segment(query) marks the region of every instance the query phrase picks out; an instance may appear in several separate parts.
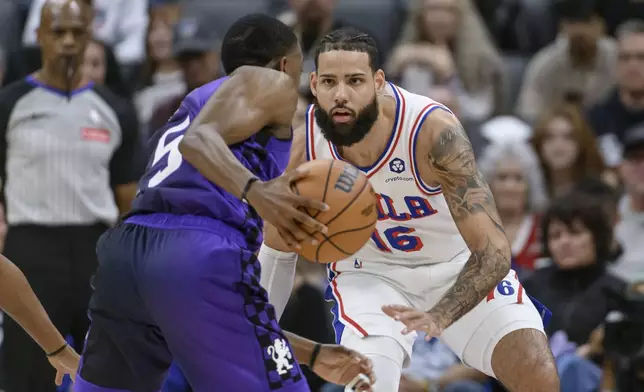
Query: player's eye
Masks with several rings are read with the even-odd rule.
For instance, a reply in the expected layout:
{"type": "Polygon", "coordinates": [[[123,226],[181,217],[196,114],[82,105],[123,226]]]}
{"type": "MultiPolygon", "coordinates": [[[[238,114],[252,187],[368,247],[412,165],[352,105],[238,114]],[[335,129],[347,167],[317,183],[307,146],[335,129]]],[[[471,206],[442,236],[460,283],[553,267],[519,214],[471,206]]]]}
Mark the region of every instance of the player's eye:
{"type": "Polygon", "coordinates": [[[356,85],[361,83],[362,81],[361,79],[357,78],[352,78],[350,79],[349,80],[349,84],[352,85],[356,85]]]}
{"type": "Polygon", "coordinates": [[[322,82],[322,84],[329,86],[333,85],[334,83],[335,82],[331,79],[323,79],[322,82]]]}

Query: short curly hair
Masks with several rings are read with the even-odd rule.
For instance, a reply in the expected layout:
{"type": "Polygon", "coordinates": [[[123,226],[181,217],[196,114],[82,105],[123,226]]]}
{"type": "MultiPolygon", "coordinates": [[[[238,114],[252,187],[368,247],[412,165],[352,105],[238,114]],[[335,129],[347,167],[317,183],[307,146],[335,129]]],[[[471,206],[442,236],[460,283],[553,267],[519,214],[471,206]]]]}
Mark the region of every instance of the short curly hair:
{"type": "Polygon", "coordinates": [[[250,14],[239,19],[229,28],[224,37],[221,49],[221,58],[225,73],[230,74],[238,68],[245,65],[259,66],[264,67],[277,58],[287,55],[298,43],[297,38],[292,29],[277,19],[264,14],[250,14]]]}

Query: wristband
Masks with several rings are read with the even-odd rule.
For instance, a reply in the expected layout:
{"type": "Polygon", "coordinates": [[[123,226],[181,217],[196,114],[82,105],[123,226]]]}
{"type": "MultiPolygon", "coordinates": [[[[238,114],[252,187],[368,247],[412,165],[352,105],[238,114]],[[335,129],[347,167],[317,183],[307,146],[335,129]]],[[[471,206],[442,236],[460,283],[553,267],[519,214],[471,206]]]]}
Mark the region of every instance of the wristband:
{"type": "Polygon", "coordinates": [[[312,370],[316,360],[321,348],[321,344],[320,343],[316,343],[312,353],[310,361],[308,365],[308,367],[312,370]]]}
{"type": "Polygon", "coordinates": [[[68,346],[68,344],[66,343],[58,349],[50,353],[46,353],[46,357],[50,358],[51,357],[55,356],[63,352],[68,346]]]}
{"type": "Polygon", "coordinates": [[[240,198],[243,202],[249,204],[247,198],[247,194],[249,191],[252,185],[259,180],[257,177],[251,177],[247,182],[242,191],[240,198]]]}

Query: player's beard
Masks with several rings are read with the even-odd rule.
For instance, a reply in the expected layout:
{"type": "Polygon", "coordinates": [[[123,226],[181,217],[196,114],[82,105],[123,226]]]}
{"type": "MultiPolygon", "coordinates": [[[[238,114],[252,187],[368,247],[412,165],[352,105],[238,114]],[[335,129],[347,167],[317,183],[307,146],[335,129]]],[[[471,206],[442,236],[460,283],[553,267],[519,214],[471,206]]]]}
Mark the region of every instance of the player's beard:
{"type": "Polygon", "coordinates": [[[378,118],[379,114],[378,102],[375,94],[372,102],[371,102],[357,114],[353,113],[354,120],[347,123],[336,123],[330,113],[337,109],[348,109],[343,106],[335,106],[328,112],[317,105],[315,111],[315,118],[325,138],[334,145],[347,147],[359,142],[367,135],[378,118]]]}

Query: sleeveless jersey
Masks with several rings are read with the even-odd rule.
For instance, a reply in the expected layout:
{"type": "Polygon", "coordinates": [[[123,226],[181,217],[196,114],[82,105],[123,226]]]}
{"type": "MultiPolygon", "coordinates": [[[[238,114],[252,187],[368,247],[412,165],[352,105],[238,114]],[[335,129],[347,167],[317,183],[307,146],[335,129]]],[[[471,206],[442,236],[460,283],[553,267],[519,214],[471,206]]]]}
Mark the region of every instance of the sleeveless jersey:
{"type": "MultiPolygon", "coordinates": [[[[164,127],[157,131],[150,141],[152,153],[146,171],[139,184],[139,189],[130,216],[154,213],[167,213],[177,215],[189,215],[209,217],[224,222],[234,230],[240,230],[245,236],[250,250],[257,251],[262,240],[262,220],[253,208],[208,180],[191,165],[183,159],[178,147],[187,129],[208,100],[226,78],[222,78],[194,90],[184,99],[179,108],[164,127]]],[[[275,138],[267,131],[263,130],[246,140],[229,147],[238,160],[256,176],[263,181],[268,181],[282,174],[288,162],[292,140],[283,140],[275,138]]],[[[243,113],[231,113],[230,115],[246,115],[243,113]]]]}
{"type": "MultiPolygon", "coordinates": [[[[397,110],[391,136],[385,150],[375,163],[369,167],[359,167],[368,177],[378,197],[378,221],[371,239],[360,251],[350,258],[357,263],[362,261],[412,266],[449,261],[467,247],[451,215],[440,187],[433,187],[423,181],[418,174],[418,165],[423,163],[423,158],[415,156],[415,150],[421,128],[430,113],[437,109],[450,110],[429,98],[411,93],[389,82],[387,90],[396,100],[397,110]]],[[[308,160],[323,159],[331,159],[342,160],[336,147],[325,139],[314,118],[314,107],[310,106],[307,112],[306,127],[306,151],[308,160]]]]}

